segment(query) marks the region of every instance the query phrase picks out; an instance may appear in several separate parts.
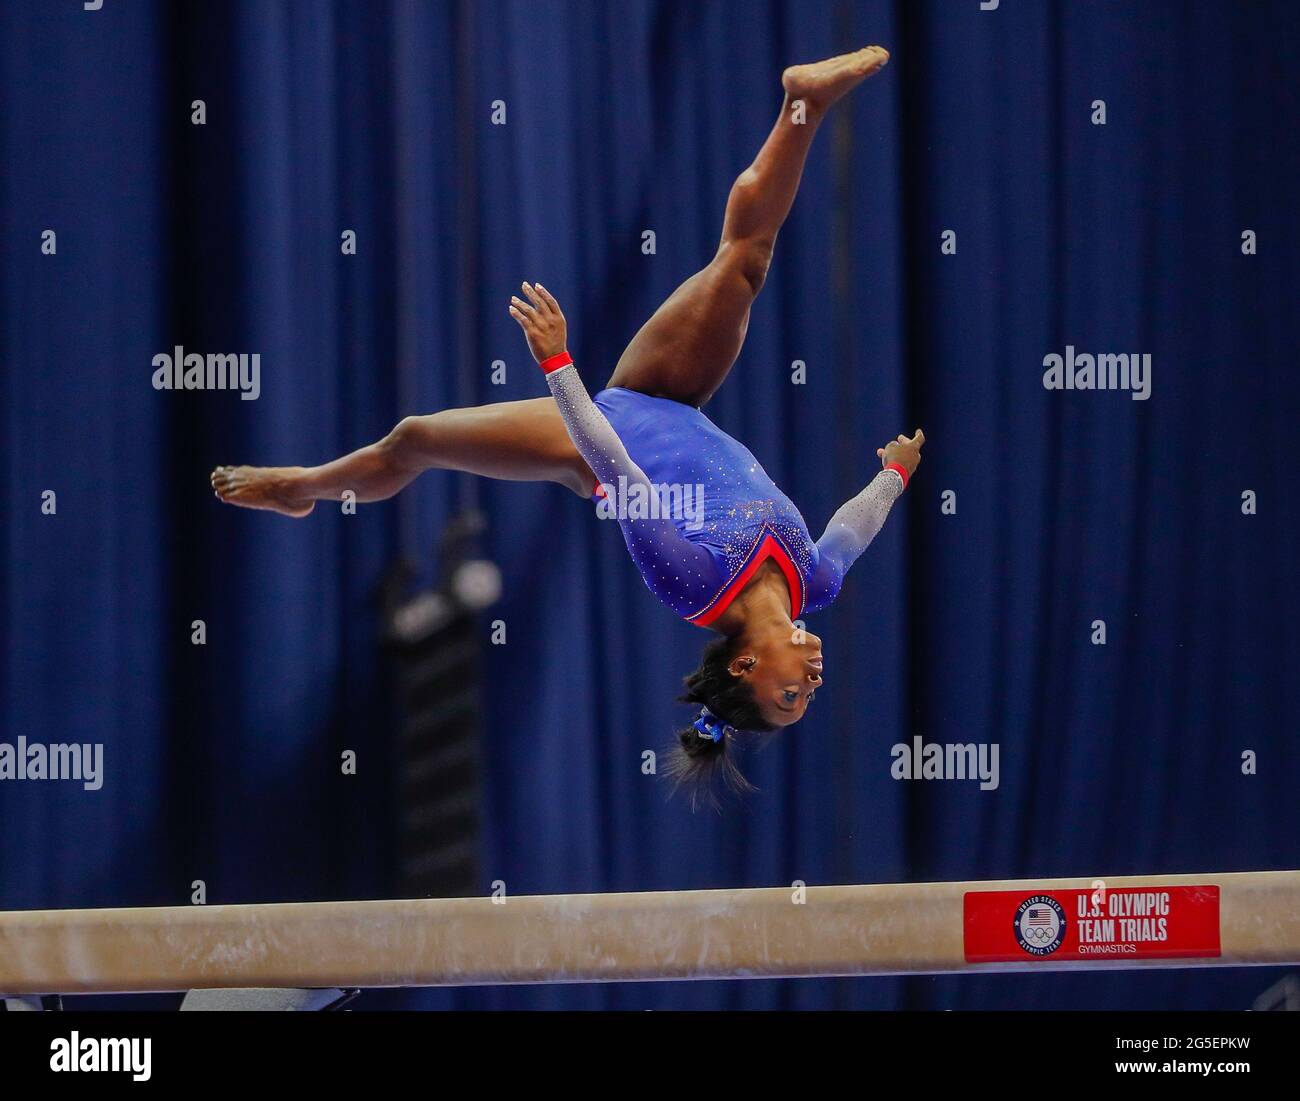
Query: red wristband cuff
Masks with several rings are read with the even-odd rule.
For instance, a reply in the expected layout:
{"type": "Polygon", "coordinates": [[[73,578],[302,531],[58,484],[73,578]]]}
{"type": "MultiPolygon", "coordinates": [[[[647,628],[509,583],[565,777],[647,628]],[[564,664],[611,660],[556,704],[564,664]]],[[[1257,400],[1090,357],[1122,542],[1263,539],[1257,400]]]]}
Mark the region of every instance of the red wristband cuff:
{"type": "Polygon", "coordinates": [[[545,375],[569,365],[573,363],[572,357],[567,350],[540,361],[539,366],[545,375]]]}
{"type": "Polygon", "coordinates": [[[904,490],[907,487],[909,476],[905,467],[897,463],[889,463],[884,466],[883,470],[892,470],[898,473],[902,481],[904,490]]]}

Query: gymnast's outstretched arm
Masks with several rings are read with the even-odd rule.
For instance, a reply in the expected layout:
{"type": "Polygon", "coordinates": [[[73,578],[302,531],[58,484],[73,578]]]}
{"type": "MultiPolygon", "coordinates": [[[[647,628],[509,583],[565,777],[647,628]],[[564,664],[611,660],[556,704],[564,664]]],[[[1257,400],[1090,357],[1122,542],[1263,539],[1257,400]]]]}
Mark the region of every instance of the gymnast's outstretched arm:
{"type": "MultiPolygon", "coordinates": [[[[641,468],[634,462],[609,421],[592,400],[566,350],[567,326],[557,301],[543,286],[524,283],[522,288],[532,304],[512,296],[510,312],[523,329],[533,355],[542,368],[572,442],[604,487],[616,487],[621,477],[629,488],[639,484],[651,495],[657,491],[641,468]]],[[[710,576],[718,570],[709,552],[686,539],[668,517],[635,518],[621,524],[629,550],[647,579],[669,569],[698,576],[710,576]]]]}
{"type": "Polygon", "coordinates": [[[819,556],[818,574],[814,576],[810,604],[820,606],[832,599],[847,571],[880,531],[894,502],[901,494],[920,461],[920,449],[926,439],[919,428],[912,439],[902,435],[877,452],[885,467],[862,491],[843,505],[834,513],[817,545],[819,556]]]}

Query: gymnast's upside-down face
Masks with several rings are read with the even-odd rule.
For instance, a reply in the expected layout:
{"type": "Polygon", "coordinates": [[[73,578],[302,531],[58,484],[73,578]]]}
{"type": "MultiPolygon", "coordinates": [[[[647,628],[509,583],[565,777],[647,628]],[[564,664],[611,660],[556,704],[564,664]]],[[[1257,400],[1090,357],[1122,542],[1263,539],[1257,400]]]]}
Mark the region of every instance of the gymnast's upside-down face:
{"type": "Polygon", "coordinates": [[[806,631],[771,630],[757,637],[747,636],[742,653],[732,662],[732,672],[745,677],[753,688],[755,701],[764,719],[776,727],[790,726],[803,718],[817,688],[823,684],[822,639],[806,631]]]}

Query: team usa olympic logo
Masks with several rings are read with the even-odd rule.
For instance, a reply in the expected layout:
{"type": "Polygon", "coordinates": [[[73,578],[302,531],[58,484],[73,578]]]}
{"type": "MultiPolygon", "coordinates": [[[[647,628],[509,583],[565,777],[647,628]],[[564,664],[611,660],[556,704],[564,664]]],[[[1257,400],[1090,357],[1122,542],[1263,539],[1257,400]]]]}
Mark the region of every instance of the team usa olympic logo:
{"type": "Polygon", "coordinates": [[[1037,956],[1046,956],[1057,950],[1065,938],[1067,926],[1065,911],[1055,899],[1044,895],[1035,895],[1024,900],[1016,911],[1014,928],[1018,944],[1025,952],[1037,956]]]}

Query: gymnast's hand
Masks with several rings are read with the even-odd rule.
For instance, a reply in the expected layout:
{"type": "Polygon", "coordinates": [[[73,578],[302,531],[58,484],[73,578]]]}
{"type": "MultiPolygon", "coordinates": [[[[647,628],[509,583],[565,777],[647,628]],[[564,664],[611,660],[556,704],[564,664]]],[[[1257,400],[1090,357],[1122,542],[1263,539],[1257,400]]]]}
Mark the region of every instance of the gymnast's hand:
{"type": "Polygon", "coordinates": [[[541,284],[532,285],[525,282],[521,285],[531,304],[512,295],[509,311],[523,330],[532,354],[539,363],[566,350],[567,340],[567,328],[565,319],[556,300],[541,284]]]}
{"type": "Polygon", "coordinates": [[[906,469],[909,479],[920,463],[920,449],[925,442],[924,433],[918,428],[911,439],[901,434],[883,448],[878,448],[876,453],[881,459],[883,467],[891,463],[897,463],[906,469]]]}

